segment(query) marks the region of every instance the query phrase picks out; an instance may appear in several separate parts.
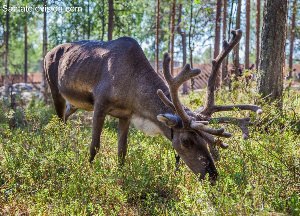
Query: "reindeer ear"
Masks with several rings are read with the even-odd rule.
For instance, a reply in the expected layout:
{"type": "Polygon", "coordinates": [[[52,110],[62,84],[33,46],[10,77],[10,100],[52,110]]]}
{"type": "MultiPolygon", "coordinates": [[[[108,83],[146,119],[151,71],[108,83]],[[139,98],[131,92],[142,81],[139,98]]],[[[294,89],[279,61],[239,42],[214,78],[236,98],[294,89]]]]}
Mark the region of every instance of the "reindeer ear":
{"type": "Polygon", "coordinates": [[[182,121],[180,117],[176,115],[170,114],[161,114],[157,116],[158,121],[162,122],[167,126],[171,128],[181,128],[182,126],[182,121]]]}

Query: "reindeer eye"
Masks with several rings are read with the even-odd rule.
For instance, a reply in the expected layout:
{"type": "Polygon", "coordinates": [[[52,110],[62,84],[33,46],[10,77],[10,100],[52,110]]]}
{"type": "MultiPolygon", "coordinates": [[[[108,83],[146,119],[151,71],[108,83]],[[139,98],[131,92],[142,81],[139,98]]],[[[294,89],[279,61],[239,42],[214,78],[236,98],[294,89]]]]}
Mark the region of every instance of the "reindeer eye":
{"type": "Polygon", "coordinates": [[[193,143],[191,139],[188,137],[182,137],[181,139],[181,143],[184,148],[191,148],[193,143]]]}

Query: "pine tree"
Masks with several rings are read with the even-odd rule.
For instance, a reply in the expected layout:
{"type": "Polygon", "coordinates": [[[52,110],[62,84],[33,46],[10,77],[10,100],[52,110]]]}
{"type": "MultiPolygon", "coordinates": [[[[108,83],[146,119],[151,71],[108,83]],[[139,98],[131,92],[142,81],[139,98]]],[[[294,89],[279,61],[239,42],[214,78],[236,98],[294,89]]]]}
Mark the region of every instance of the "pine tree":
{"type": "Polygon", "coordinates": [[[262,34],[261,52],[260,65],[260,78],[258,84],[258,89],[260,94],[264,97],[266,97],[272,101],[277,100],[282,101],[283,85],[283,74],[285,59],[286,26],[287,22],[287,0],[265,0],[264,9],[264,14],[262,34]]]}

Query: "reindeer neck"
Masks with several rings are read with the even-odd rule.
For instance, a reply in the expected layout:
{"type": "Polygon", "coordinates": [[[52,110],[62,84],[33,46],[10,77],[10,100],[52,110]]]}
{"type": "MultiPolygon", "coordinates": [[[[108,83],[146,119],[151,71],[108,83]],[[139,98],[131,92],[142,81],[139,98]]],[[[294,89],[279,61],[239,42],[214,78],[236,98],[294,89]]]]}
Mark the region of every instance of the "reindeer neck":
{"type": "Polygon", "coordinates": [[[140,74],[137,85],[136,84],[137,93],[135,97],[135,106],[133,118],[133,122],[135,126],[139,129],[143,130],[144,129],[155,130],[159,129],[159,133],[171,140],[171,129],[166,126],[162,123],[157,120],[157,116],[160,114],[173,113],[173,111],[163,103],[160,99],[157,94],[157,90],[160,89],[166,93],[167,97],[169,97],[169,92],[168,88],[165,83],[152,68],[151,66],[145,68],[138,73],[140,74]]]}

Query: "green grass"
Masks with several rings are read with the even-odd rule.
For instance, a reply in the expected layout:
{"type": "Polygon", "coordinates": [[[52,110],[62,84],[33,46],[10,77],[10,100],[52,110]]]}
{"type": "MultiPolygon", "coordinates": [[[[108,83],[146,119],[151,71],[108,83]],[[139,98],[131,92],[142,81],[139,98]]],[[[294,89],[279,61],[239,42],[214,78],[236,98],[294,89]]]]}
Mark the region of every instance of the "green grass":
{"type": "MultiPolygon", "coordinates": [[[[91,141],[91,125],[86,112],[78,112],[65,126],[54,114],[53,109],[34,100],[28,107],[18,110],[14,115],[3,102],[0,107],[3,111],[0,116],[0,215],[12,215],[26,213],[33,215],[178,215],[265,215],[281,213],[292,215],[300,215],[300,124],[299,119],[300,93],[292,92],[290,97],[285,99],[284,110],[280,114],[273,105],[264,105],[264,113],[251,129],[251,139],[244,141],[241,137],[241,132],[234,126],[227,127],[235,136],[225,141],[231,146],[226,150],[220,150],[220,160],[216,163],[220,176],[215,186],[211,186],[208,181],[198,182],[190,170],[182,163],[180,172],[174,173],[174,152],[169,141],[162,137],[149,137],[132,128],[129,135],[129,148],[125,166],[120,169],[117,162],[117,137],[116,120],[107,118],[101,141],[101,148],[92,166],[88,162],[88,147],[91,141]],[[10,119],[15,116],[16,128],[9,128],[10,119]]],[[[240,94],[224,92],[219,92],[218,104],[253,102],[256,95],[242,91],[240,94]]],[[[183,99],[186,103],[195,108],[202,102],[198,99],[203,97],[204,93],[194,93],[183,99]]],[[[243,116],[235,112],[231,112],[232,116],[243,116]]]]}

